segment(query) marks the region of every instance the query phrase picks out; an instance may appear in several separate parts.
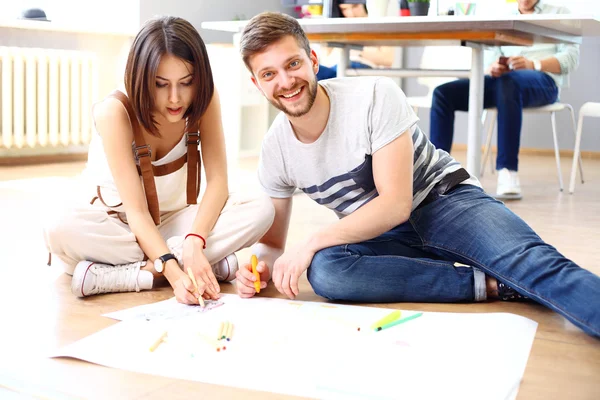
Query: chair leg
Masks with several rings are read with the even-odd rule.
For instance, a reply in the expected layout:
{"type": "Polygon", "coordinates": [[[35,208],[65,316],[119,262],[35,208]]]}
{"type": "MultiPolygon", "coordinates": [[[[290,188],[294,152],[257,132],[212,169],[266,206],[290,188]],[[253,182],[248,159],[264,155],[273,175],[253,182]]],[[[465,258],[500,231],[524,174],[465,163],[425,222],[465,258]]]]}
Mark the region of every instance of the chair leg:
{"type": "MultiPolygon", "coordinates": [[[[490,114],[491,123],[489,136],[490,134],[490,139],[493,139],[493,135],[496,127],[497,125],[497,112],[493,110],[490,114]]],[[[495,160],[491,152],[491,143],[490,141],[490,144],[489,165],[492,176],[495,172],[495,160]]]]}
{"type": "MultiPolygon", "coordinates": [[[[570,112],[571,119],[573,127],[573,133],[576,137],[577,133],[577,128],[575,118],[575,114],[572,106],[570,105],[566,105],[570,112]]],[[[584,183],[583,166],[581,156],[579,152],[578,159],[578,160],[580,175],[581,182],[584,183]]]]}
{"type": "Polygon", "coordinates": [[[482,111],[481,120],[481,124],[484,125],[486,123],[488,110],[487,109],[483,109],[482,111]]]}
{"type": "Polygon", "coordinates": [[[556,113],[552,111],[551,116],[552,130],[553,134],[554,146],[555,154],[557,169],[559,184],[560,191],[563,191],[563,183],[560,164],[560,158],[558,142],[557,138],[556,123],[556,113]]]}
{"type": "Polygon", "coordinates": [[[578,122],[577,130],[576,135],[574,152],[569,187],[569,191],[571,194],[574,193],[576,177],[577,165],[577,160],[581,161],[580,152],[580,147],[582,132],[583,119],[583,115],[580,114],[578,122]]]}
{"type": "MultiPolygon", "coordinates": [[[[485,173],[485,164],[488,151],[488,149],[487,145],[485,145],[483,151],[483,157],[481,161],[480,170],[480,177],[483,177],[485,173]]],[[[487,110],[483,109],[481,116],[481,121],[482,131],[486,132],[485,131],[486,123],[488,122],[487,119],[487,110]]]]}
{"type": "MultiPolygon", "coordinates": [[[[485,109],[483,115],[482,113],[482,118],[484,121],[488,121],[488,128],[486,137],[486,141],[484,155],[483,159],[482,159],[480,171],[481,177],[483,177],[485,169],[486,162],[491,153],[491,144],[496,121],[496,116],[494,112],[486,110],[485,109]]],[[[493,174],[493,167],[491,170],[493,174]]],[[[484,125],[485,128],[485,122],[484,125]]]]}

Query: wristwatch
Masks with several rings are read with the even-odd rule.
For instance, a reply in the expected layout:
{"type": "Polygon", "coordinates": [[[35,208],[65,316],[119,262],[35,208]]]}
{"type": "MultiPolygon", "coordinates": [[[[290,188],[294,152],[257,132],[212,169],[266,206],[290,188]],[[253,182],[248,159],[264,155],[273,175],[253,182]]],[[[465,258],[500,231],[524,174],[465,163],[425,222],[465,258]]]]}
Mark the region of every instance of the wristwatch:
{"type": "Polygon", "coordinates": [[[541,71],[542,67],[541,62],[540,60],[533,60],[533,62],[534,70],[539,71],[541,71]]]}
{"type": "Polygon", "coordinates": [[[172,253],[168,253],[166,254],[161,256],[154,261],[154,267],[156,271],[156,272],[161,273],[163,272],[165,263],[169,260],[176,260],[176,258],[172,253]]]}

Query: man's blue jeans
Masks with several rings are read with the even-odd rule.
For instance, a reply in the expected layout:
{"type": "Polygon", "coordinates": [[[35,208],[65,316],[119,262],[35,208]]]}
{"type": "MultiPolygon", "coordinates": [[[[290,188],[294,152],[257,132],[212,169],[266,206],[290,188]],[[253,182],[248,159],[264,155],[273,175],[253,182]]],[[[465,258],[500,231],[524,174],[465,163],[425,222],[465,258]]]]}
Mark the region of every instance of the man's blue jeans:
{"type": "Polygon", "coordinates": [[[541,239],[527,224],[500,202],[487,195],[480,188],[470,185],[458,185],[446,194],[413,211],[408,221],[374,239],[359,243],[330,247],[316,253],[307,272],[309,280],[316,294],[332,300],[364,302],[471,302],[475,300],[474,286],[475,274],[483,272],[512,287],[520,293],[561,314],[588,333],[600,337],[600,277],[578,266],[541,239]],[[454,261],[474,267],[454,266],[454,261]]]}
{"type": "MultiPolygon", "coordinates": [[[[497,107],[498,139],[498,150],[496,164],[498,170],[504,168],[514,171],[518,171],[518,155],[520,144],[523,108],[541,106],[554,103],[558,96],[558,89],[553,79],[548,75],[542,72],[530,70],[510,71],[498,78],[485,75],[484,92],[484,108],[497,107]]],[[[462,79],[441,85],[434,90],[430,118],[430,141],[438,148],[450,152],[453,140],[454,130],[455,111],[468,111],[469,79],[462,79]]]]}

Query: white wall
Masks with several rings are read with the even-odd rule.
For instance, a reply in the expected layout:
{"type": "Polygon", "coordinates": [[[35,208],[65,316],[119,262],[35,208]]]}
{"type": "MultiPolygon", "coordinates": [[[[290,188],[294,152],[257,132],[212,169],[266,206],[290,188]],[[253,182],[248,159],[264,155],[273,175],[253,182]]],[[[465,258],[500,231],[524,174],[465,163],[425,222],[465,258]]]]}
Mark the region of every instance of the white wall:
{"type": "Polygon", "coordinates": [[[139,24],[139,0],[0,0],[0,18],[4,20],[17,18],[21,16],[23,10],[30,8],[41,8],[46,14],[48,19],[57,23],[75,23],[89,28],[110,26],[116,30],[135,30],[139,24]]]}
{"type": "Polygon", "coordinates": [[[140,3],[139,18],[140,24],[155,15],[169,15],[181,17],[192,23],[199,31],[203,39],[207,43],[232,43],[232,34],[227,33],[201,29],[201,23],[207,21],[219,21],[249,19],[260,12],[267,11],[278,11],[285,12],[291,10],[281,7],[281,0],[164,0],[142,0],[140,3]]]}
{"type": "MultiPolygon", "coordinates": [[[[99,89],[98,95],[102,98],[114,89],[122,86],[124,68],[127,54],[132,38],[122,34],[102,34],[52,31],[9,28],[3,28],[0,37],[0,46],[34,47],[57,49],[94,51],[98,56],[100,73],[98,85],[99,89]]],[[[96,28],[102,31],[127,32],[135,32],[139,24],[139,0],[26,0],[15,1],[11,0],[0,0],[0,20],[7,21],[19,18],[24,10],[30,8],[42,8],[51,22],[47,26],[64,25],[81,28],[92,31],[96,28]]]]}

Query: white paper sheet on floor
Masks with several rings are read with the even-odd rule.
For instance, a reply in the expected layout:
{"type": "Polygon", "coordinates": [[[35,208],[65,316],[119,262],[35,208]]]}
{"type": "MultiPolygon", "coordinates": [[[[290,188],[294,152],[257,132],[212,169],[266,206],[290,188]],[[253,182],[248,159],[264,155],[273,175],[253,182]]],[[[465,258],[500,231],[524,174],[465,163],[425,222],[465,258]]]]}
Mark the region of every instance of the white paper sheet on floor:
{"type": "MultiPolygon", "coordinates": [[[[122,321],[57,351],[53,356],[72,357],[107,366],[132,371],[222,385],[316,398],[437,399],[515,399],[525,369],[537,326],[536,322],[520,316],[504,313],[443,313],[427,312],[421,317],[379,332],[369,329],[373,322],[390,313],[390,309],[264,298],[242,299],[235,295],[222,295],[222,306],[200,313],[197,306],[183,306],[172,299],[105,315],[122,321]],[[217,351],[207,338],[216,338],[219,326],[224,320],[234,323],[234,334],[225,351],[217,351]],[[165,330],[169,338],[152,353],[148,349],[165,330]]],[[[410,316],[415,311],[402,311],[402,317],[410,316]]]]}

